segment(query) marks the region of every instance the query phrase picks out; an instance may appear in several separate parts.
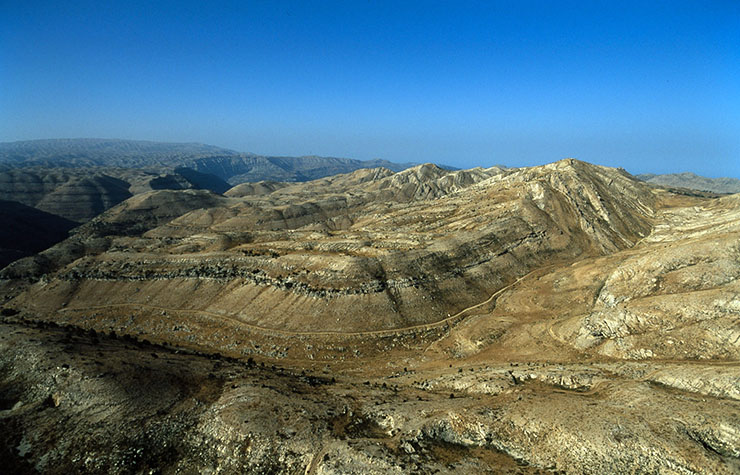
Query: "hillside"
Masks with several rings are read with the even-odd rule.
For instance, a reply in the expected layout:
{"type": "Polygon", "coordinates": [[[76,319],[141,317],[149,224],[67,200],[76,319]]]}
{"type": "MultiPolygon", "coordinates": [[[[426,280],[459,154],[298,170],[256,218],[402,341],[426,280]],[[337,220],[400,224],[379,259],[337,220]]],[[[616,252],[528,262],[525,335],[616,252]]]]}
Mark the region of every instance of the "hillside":
{"type": "Polygon", "coordinates": [[[212,175],[205,174],[181,167],[170,171],[155,172],[136,169],[95,167],[90,168],[38,167],[9,168],[0,172],[0,199],[16,201],[79,223],[86,222],[104,211],[136,194],[148,191],[163,189],[208,189],[218,193],[226,191],[229,187],[225,182],[212,175]]]}
{"type": "Polygon", "coordinates": [[[0,294],[3,303],[0,339],[0,419],[9,428],[0,435],[7,463],[18,470],[103,471],[202,471],[204,466],[227,472],[354,473],[704,473],[736,473],[740,467],[740,333],[736,325],[740,315],[740,194],[716,198],[677,193],[645,183],[623,171],[568,159],[538,167],[447,170],[428,163],[397,172],[380,167],[303,182],[266,181],[236,185],[221,195],[205,190],[153,190],[136,194],[73,230],[68,238],[37,255],[16,261],[0,272],[0,294]]]}
{"type": "Polygon", "coordinates": [[[225,192],[235,184],[260,181],[301,182],[367,168],[385,167],[396,172],[407,168],[412,164],[397,164],[381,160],[362,161],[349,159],[311,156],[303,157],[265,157],[252,154],[243,154],[209,145],[97,139],[58,139],[0,143],[0,199],[15,201],[58,215],[79,223],[85,222],[133,195],[143,192],[162,189],[206,189],[220,194],[225,192]]]}
{"type": "Polygon", "coordinates": [[[0,220],[3,224],[0,230],[0,269],[16,260],[42,251],[67,238],[69,231],[78,224],[58,216],[35,209],[16,202],[0,200],[0,220]]]}
{"type": "MultiPolygon", "coordinates": [[[[182,307],[227,315],[260,327],[294,330],[307,327],[320,331],[344,329],[348,331],[381,330],[434,322],[453,314],[546,262],[614,251],[629,246],[648,232],[652,193],[624,175],[572,160],[534,169],[449,171],[427,164],[394,174],[370,170],[278,189],[272,193],[251,199],[225,198],[198,209],[175,207],[190,199],[186,192],[159,192],[140,195],[111,209],[78,230],[76,238],[106,238],[112,243],[109,252],[77,261],[59,275],[73,276],[76,299],[105,292],[116,300],[107,288],[113,281],[125,297],[120,301],[134,303],[126,290],[133,275],[150,275],[146,282],[137,282],[136,301],[146,302],[168,285],[170,297],[182,307]],[[172,221],[146,220],[138,211],[165,210],[172,221]],[[190,288],[196,276],[214,278],[199,282],[196,290],[190,288]],[[609,197],[610,189],[621,189],[620,200],[609,197]],[[130,239],[135,236],[139,253],[132,253],[130,239]],[[220,295],[216,301],[206,295],[220,295]]],[[[42,300],[49,306],[58,300],[48,295],[42,300]]],[[[58,299],[69,300],[62,285],[58,299]]]]}

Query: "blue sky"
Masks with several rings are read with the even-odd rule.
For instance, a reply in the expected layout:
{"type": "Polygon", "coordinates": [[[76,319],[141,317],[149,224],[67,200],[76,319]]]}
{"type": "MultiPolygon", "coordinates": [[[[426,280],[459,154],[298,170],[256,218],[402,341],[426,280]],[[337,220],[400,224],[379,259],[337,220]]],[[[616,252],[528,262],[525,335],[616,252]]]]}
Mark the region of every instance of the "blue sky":
{"type": "Polygon", "coordinates": [[[319,155],[442,163],[455,166],[534,165],[572,157],[599,164],[624,167],[634,173],[692,171],[709,176],[740,176],[740,1],[624,1],[378,2],[372,1],[312,2],[247,1],[237,2],[45,2],[0,0],[0,141],[66,137],[100,137],[209,143],[238,150],[273,155],[319,155]]]}

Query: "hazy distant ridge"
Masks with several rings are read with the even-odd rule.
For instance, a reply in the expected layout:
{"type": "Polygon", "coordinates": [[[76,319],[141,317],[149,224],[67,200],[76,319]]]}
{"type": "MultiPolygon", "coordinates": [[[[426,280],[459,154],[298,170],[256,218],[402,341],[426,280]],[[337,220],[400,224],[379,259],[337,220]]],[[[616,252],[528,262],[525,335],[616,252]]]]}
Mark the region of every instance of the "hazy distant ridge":
{"type": "Polygon", "coordinates": [[[718,193],[740,193],[740,179],[724,177],[720,178],[709,178],[700,176],[690,172],[657,175],[655,174],[645,174],[637,175],[637,178],[647,182],[666,186],[688,188],[703,191],[708,191],[718,193]]]}
{"type": "Polygon", "coordinates": [[[242,153],[219,147],[196,143],[171,143],[110,139],[50,139],[0,143],[0,164],[12,167],[39,166],[76,168],[83,167],[161,168],[188,167],[200,172],[213,174],[232,184],[254,181],[270,180],[277,181],[306,181],[365,168],[385,167],[394,171],[401,171],[416,164],[410,163],[395,163],[384,160],[370,160],[366,161],[343,158],[311,156],[293,157],[264,156],[248,153],[242,153]]]}

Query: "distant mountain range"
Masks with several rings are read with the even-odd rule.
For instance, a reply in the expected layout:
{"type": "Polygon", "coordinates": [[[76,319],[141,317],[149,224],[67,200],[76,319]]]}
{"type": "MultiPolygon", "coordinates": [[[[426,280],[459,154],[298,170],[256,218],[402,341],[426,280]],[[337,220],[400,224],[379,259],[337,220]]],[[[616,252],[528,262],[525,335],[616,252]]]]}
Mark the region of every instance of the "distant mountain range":
{"type": "MultiPolygon", "coordinates": [[[[15,201],[78,223],[83,223],[134,195],[155,190],[205,189],[221,195],[232,189],[229,195],[260,193],[293,183],[310,181],[365,169],[384,169],[389,175],[411,168],[414,163],[395,163],[384,160],[359,160],[344,158],[310,156],[292,157],[262,156],[199,143],[170,143],[109,139],[51,139],[0,143],[0,200],[15,201]]],[[[656,185],[722,193],[740,193],[740,180],[732,178],[711,179],[688,173],[666,175],[638,175],[639,179],[656,185]]],[[[408,185],[403,193],[418,193],[408,185]]],[[[426,189],[423,193],[434,194],[436,190],[426,189]]]]}
{"type": "Polygon", "coordinates": [[[246,182],[256,182],[266,180],[288,182],[306,181],[365,168],[383,167],[397,172],[417,164],[412,163],[396,163],[378,159],[365,161],[345,158],[310,156],[293,157],[263,156],[250,153],[244,153],[209,145],[194,143],[167,143],[110,139],[50,139],[40,140],[0,143],[0,166],[17,168],[31,166],[75,168],[84,167],[105,167],[159,169],[172,169],[176,167],[186,167],[201,173],[211,174],[233,185],[246,182]]]}
{"type": "Polygon", "coordinates": [[[651,183],[665,186],[681,188],[686,188],[717,193],[740,193],[740,179],[724,177],[722,178],[708,178],[688,172],[674,174],[663,174],[659,175],[653,174],[643,174],[635,176],[639,179],[651,183]]]}

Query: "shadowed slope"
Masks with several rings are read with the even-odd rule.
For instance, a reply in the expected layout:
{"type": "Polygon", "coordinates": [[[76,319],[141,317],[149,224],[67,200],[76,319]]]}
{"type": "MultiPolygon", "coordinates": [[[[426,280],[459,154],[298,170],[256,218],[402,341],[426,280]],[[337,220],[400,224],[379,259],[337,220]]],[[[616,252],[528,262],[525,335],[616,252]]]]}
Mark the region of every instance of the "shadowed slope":
{"type": "Polygon", "coordinates": [[[0,200],[0,220],[3,224],[0,228],[0,269],[16,260],[41,251],[63,240],[68,236],[68,232],[78,224],[64,218],[32,208],[16,202],[0,200]]]}
{"type": "Polygon", "coordinates": [[[17,201],[80,223],[85,222],[135,194],[154,190],[171,189],[206,189],[219,193],[226,191],[229,187],[227,183],[212,175],[205,174],[181,167],[172,172],[166,170],[154,171],[114,168],[55,168],[32,167],[11,169],[0,172],[0,198],[17,201]]]}

